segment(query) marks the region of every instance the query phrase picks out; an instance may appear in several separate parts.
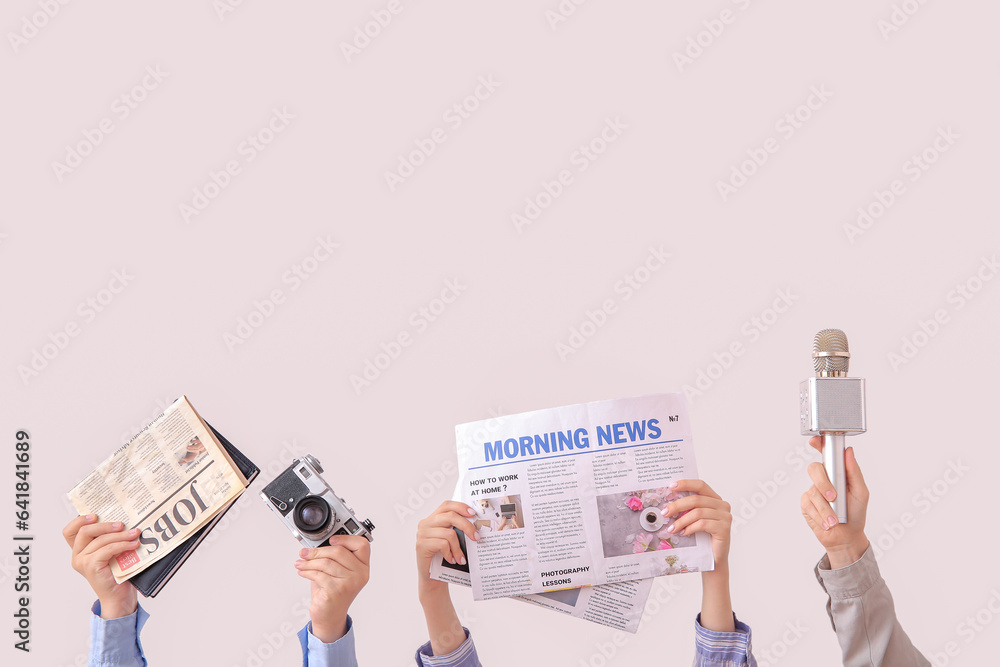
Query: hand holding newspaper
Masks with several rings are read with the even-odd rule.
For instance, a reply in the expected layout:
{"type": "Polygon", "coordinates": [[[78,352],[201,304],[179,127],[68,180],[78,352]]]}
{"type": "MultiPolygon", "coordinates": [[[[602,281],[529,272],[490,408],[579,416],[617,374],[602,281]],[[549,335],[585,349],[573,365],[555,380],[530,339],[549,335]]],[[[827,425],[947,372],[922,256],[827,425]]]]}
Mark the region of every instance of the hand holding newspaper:
{"type": "Polygon", "coordinates": [[[182,396],[127,443],[116,451],[70,491],[68,497],[80,514],[96,514],[101,522],[121,521],[127,529],[140,528],[139,547],[118,556],[111,561],[111,568],[118,584],[128,580],[171,552],[237,498],[247,487],[248,481],[186,398],[182,396]]]}
{"type": "Polygon", "coordinates": [[[482,538],[468,545],[471,580],[475,600],[549,592],[569,588],[638,580],[661,575],[712,570],[714,565],[709,535],[678,536],[669,531],[674,518],[662,517],[659,510],[680,496],[671,490],[671,481],[698,477],[685,399],[677,393],[589,403],[502,417],[456,426],[459,467],[458,498],[479,510],[472,520],[482,538]]]}

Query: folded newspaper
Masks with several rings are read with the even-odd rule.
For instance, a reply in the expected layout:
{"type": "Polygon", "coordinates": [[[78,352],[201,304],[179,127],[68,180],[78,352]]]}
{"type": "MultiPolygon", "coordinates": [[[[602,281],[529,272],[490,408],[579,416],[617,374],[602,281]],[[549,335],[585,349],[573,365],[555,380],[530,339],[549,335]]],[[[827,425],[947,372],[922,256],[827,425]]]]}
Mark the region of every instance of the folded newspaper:
{"type": "MultiPolygon", "coordinates": [[[[564,589],[545,593],[514,596],[513,599],[592,622],[633,633],[637,632],[654,579],[646,579],[594,586],[564,589]]],[[[444,560],[440,553],[431,560],[430,578],[452,584],[471,587],[466,541],[463,533],[456,530],[463,553],[466,557],[466,564],[453,564],[444,560]]]]}
{"type": "Polygon", "coordinates": [[[675,518],[661,516],[660,509],[681,496],[670,487],[674,480],[698,477],[684,395],[676,393],[595,402],[494,418],[456,426],[459,469],[457,497],[479,511],[472,520],[481,538],[468,544],[471,583],[475,600],[543,593],[569,588],[639,580],[662,575],[712,570],[714,565],[709,535],[674,536],[669,530],[675,518]]]}
{"type": "Polygon", "coordinates": [[[141,529],[138,549],[120,554],[110,564],[116,582],[123,583],[170,553],[236,499],[249,483],[214,434],[183,395],[66,494],[80,514],[96,514],[101,522],[121,521],[127,529],[141,529]]]}

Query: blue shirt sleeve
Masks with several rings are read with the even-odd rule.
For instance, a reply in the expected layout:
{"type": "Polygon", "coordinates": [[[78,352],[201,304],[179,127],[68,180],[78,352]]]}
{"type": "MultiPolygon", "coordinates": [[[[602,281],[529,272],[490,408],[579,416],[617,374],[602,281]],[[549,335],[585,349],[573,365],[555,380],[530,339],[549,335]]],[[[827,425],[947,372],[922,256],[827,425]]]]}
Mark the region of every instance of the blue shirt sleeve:
{"type": "Polygon", "coordinates": [[[89,667],[146,667],[147,663],[141,646],[140,637],[141,630],[150,615],[140,606],[129,616],[108,620],[101,618],[100,602],[96,601],[92,607],[90,652],[88,663],[89,667]]]}
{"type": "Polygon", "coordinates": [[[422,667],[482,667],[468,629],[463,627],[466,638],[462,645],[449,654],[441,656],[434,656],[429,641],[417,649],[415,656],[416,664],[422,667]]]}
{"type": "Polygon", "coordinates": [[[751,631],[749,626],[739,621],[734,614],[735,632],[719,632],[705,629],[700,622],[700,613],[696,618],[696,653],[693,667],[757,667],[757,663],[752,653],[751,631]]]}
{"type": "Polygon", "coordinates": [[[353,622],[348,614],[347,621],[347,631],[345,635],[333,643],[325,644],[313,635],[311,631],[311,621],[298,633],[303,655],[303,667],[358,667],[355,649],[355,640],[353,632],[353,622]]]}

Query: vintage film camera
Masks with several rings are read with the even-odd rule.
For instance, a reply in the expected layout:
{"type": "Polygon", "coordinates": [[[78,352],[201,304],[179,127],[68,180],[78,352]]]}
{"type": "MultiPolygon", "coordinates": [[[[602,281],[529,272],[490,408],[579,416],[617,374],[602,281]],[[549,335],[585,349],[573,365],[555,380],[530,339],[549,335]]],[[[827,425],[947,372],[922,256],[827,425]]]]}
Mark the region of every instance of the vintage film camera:
{"type": "Polygon", "coordinates": [[[330,537],[336,535],[362,535],[372,542],[374,526],[368,519],[361,520],[356,517],[354,512],[320,476],[324,469],[316,458],[308,454],[299,459],[294,460],[291,466],[280,474],[261,491],[260,496],[268,507],[279,516],[294,536],[303,546],[311,548],[326,546],[330,537]]]}

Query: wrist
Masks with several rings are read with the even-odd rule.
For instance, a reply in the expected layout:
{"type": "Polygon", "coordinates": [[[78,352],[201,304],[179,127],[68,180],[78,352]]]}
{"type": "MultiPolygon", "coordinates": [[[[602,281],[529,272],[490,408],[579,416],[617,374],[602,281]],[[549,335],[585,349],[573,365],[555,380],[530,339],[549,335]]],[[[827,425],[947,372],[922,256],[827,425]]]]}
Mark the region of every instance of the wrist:
{"type": "Polygon", "coordinates": [[[859,539],[845,545],[828,548],[827,553],[831,569],[840,569],[849,566],[861,559],[869,548],[870,544],[868,539],[863,533],[859,539]]]}
{"type": "Polygon", "coordinates": [[[99,597],[100,611],[100,617],[105,620],[112,620],[129,616],[136,612],[137,608],[137,600],[134,596],[129,600],[117,600],[99,597]]]}
{"type": "Polygon", "coordinates": [[[729,566],[728,557],[715,561],[714,569],[703,574],[712,574],[716,572],[728,572],[729,566]]]}
{"type": "Polygon", "coordinates": [[[715,568],[711,571],[701,572],[702,576],[703,584],[710,584],[715,586],[724,585],[728,586],[729,576],[729,565],[726,559],[715,564],[715,568]]]}
{"type": "Polygon", "coordinates": [[[347,611],[327,611],[323,613],[317,613],[311,612],[312,634],[324,644],[331,644],[342,638],[347,632],[347,611]]]}
{"type": "Polygon", "coordinates": [[[729,560],[728,558],[729,552],[727,548],[721,555],[716,555],[714,561],[714,571],[719,571],[723,570],[728,571],[729,565],[729,560]]]}
{"type": "Polygon", "coordinates": [[[447,583],[427,578],[420,581],[418,588],[418,599],[423,607],[440,604],[444,600],[450,601],[450,595],[447,583]]]}

